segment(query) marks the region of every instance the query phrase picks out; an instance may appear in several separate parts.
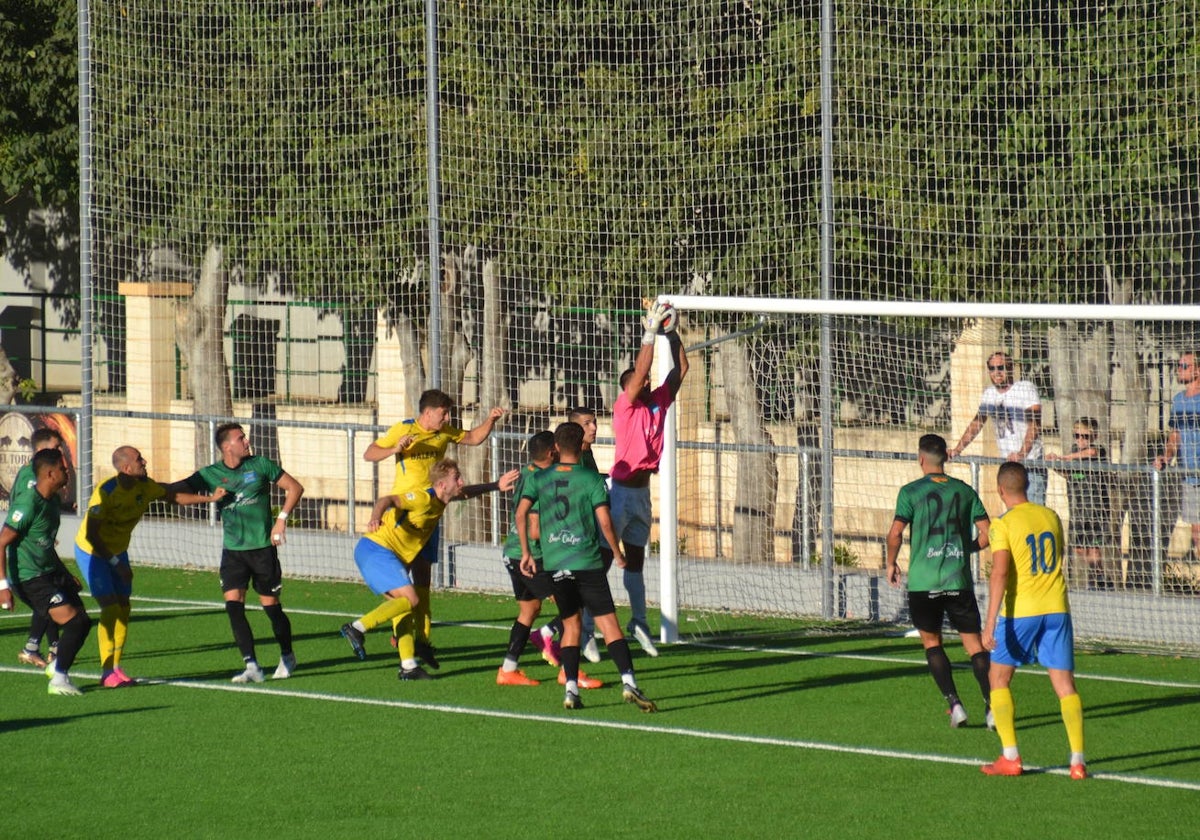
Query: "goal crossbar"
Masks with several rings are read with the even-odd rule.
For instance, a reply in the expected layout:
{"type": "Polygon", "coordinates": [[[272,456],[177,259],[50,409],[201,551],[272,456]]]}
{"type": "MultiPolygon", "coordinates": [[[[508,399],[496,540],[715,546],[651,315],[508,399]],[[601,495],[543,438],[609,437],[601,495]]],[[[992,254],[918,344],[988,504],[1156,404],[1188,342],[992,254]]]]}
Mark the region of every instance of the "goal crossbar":
{"type": "Polygon", "coordinates": [[[918,317],[1019,320],[1200,321],[1200,305],[1136,304],[1094,304],[995,303],[937,302],[877,300],[828,300],[805,298],[769,298],[663,294],[657,300],[685,311],[733,312],[752,314],[797,314],[881,317],[918,317]]]}

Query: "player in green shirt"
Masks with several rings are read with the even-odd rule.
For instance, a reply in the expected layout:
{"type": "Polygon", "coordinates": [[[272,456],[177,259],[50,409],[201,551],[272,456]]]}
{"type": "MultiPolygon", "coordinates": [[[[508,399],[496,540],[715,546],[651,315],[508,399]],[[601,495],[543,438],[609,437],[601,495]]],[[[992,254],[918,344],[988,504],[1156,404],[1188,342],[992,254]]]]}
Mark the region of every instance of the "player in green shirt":
{"type": "Polygon", "coordinates": [[[46,668],[50,681],[48,690],[51,695],[76,696],[82,693],[69,679],[69,671],[90,630],[91,621],[79,596],[81,587],[59,558],[56,547],[60,518],[58,493],[68,482],[68,471],[62,454],[57,448],[42,450],[35,454],[32,463],[35,487],[14,500],[0,534],[0,549],[4,552],[12,582],[11,590],[8,579],[0,577],[0,609],[9,610],[13,604],[13,590],[32,610],[46,615],[62,629],[57,659],[46,668]]]}
{"type": "MultiPolygon", "coordinates": [[[[31,616],[29,632],[26,643],[18,655],[18,662],[43,669],[56,658],[59,639],[58,627],[47,615],[34,611],[31,616]],[[43,658],[40,652],[41,641],[45,635],[49,642],[49,649],[47,657],[43,658]]],[[[58,431],[50,427],[40,427],[32,433],[30,441],[34,454],[47,448],[62,452],[63,441],[58,431]]],[[[17,503],[20,497],[33,491],[36,481],[31,463],[22,466],[15,477],[10,495],[10,505],[17,503]]]]}
{"type": "Polygon", "coordinates": [[[245,669],[231,679],[236,683],[263,682],[264,673],[257,662],[254,635],[245,614],[245,598],[251,582],[270,621],[282,655],[273,676],[277,679],[289,678],[296,665],[292,644],[291,624],[281,605],[282,574],[277,548],[285,543],[287,518],[303,495],[303,486],[272,460],[252,454],[249,440],[240,424],[226,423],[217,427],[215,438],[223,459],[199,470],[183,482],[193,493],[211,493],[223,487],[226,495],[218,502],[223,526],[223,549],[219,575],[227,612],[235,640],[245,664],[245,669]],[[271,516],[271,485],[276,485],[286,493],[278,517],[271,516]]]}
{"type": "Polygon", "coordinates": [[[555,442],[560,461],[525,479],[514,518],[522,552],[521,569],[528,578],[539,571],[530,546],[530,512],[537,506],[539,537],[545,570],[552,574],[555,599],[564,627],[560,654],[566,691],[563,707],[570,709],[583,708],[579,695],[579,671],[581,623],[580,610],[587,606],[603,634],[608,652],[621,673],[624,699],[649,713],[658,709],[638,688],[629,647],[618,622],[604,564],[600,553],[601,533],[613,549],[617,566],[625,566],[609,515],[607,489],[600,474],[579,464],[584,434],[582,426],[568,421],[555,429],[555,442]]]}
{"type": "Polygon", "coordinates": [[[969,485],[944,473],[944,465],[948,457],[945,439],[932,433],[920,437],[918,459],[924,477],[902,487],[899,494],[894,519],[886,539],[886,563],[888,582],[894,587],[901,586],[898,558],[905,529],[910,528],[910,555],[907,590],[911,618],[921,637],[931,675],[948,703],[951,726],[956,728],[967,722],[967,714],[958,696],[948,656],[943,648],[942,629],[946,617],[960,635],[985,701],[985,715],[990,729],[993,719],[989,703],[989,678],[990,658],[981,641],[982,624],[970,568],[970,553],[987,548],[989,520],[980,498],[969,485]],[[978,530],[978,537],[972,536],[972,525],[978,530]]]}

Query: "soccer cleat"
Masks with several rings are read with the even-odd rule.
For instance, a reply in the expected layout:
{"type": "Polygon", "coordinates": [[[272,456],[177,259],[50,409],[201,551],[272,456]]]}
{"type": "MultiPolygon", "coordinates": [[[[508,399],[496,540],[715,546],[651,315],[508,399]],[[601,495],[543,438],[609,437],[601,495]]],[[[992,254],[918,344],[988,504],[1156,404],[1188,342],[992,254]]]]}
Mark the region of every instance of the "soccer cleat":
{"type": "Polygon", "coordinates": [[[585,659],[592,663],[600,663],[601,657],[595,637],[591,636],[585,644],[581,647],[581,652],[585,659]]]}
{"type": "Polygon", "coordinates": [[[415,655],[428,666],[434,670],[440,670],[440,665],[436,656],[436,651],[428,641],[415,641],[415,655]]]}
{"type": "Polygon", "coordinates": [[[296,658],[293,652],[281,656],[281,660],[273,674],[273,679],[285,679],[290,678],[297,665],[296,658]]]}
{"type": "Polygon", "coordinates": [[[265,676],[262,670],[257,663],[251,662],[246,665],[245,670],[231,678],[231,682],[238,684],[261,683],[265,681],[265,676]]]}
{"type": "Polygon", "coordinates": [[[348,623],[340,627],[340,632],[349,644],[356,657],[361,661],[365,661],[366,657],[365,642],[365,637],[363,633],[355,628],[352,624],[348,623]]]}
{"type": "Polygon", "coordinates": [[[1021,776],[1023,768],[1021,758],[1013,759],[1009,759],[1001,755],[995,762],[981,766],[981,770],[985,775],[994,776],[1021,776]]]}
{"type": "Polygon", "coordinates": [[[434,678],[418,665],[410,669],[402,667],[398,673],[398,678],[402,681],[418,681],[431,680],[434,678]]]}
{"type": "Polygon", "coordinates": [[[957,728],[966,723],[968,719],[968,715],[964,707],[959,703],[955,703],[948,711],[950,718],[950,727],[957,728]]]}
{"type": "Polygon", "coordinates": [[[994,715],[991,709],[989,708],[986,713],[986,728],[991,731],[995,731],[995,720],[994,715]]]}
{"type": "Polygon", "coordinates": [[[58,675],[48,683],[48,694],[59,696],[79,696],[83,693],[79,688],[74,685],[66,675],[58,675]]]}
{"type": "Polygon", "coordinates": [[[1087,778],[1088,776],[1086,765],[1082,763],[1070,764],[1069,773],[1070,778],[1074,780],[1082,780],[1087,778]]]}
{"type": "MultiPolygon", "coordinates": [[[[588,677],[584,671],[578,670],[577,685],[583,689],[594,689],[603,687],[604,683],[598,679],[588,677]]],[[[565,670],[560,668],[558,676],[558,683],[565,686],[567,681],[565,675],[565,670]]]]}
{"type": "Polygon", "coordinates": [[[19,663],[43,669],[50,663],[40,655],[40,651],[31,651],[27,649],[22,649],[19,653],[17,658],[19,663]]]}
{"type": "Polygon", "coordinates": [[[115,673],[119,674],[120,676],[131,684],[136,684],[137,680],[131,677],[118,666],[113,669],[115,673]]]}
{"type": "Polygon", "coordinates": [[[136,683],[117,669],[105,671],[101,678],[101,685],[106,688],[118,688],[131,686],[136,683]]]}
{"type": "Polygon", "coordinates": [[[657,707],[656,703],[645,696],[643,692],[636,686],[625,685],[623,688],[623,699],[628,703],[635,703],[643,712],[652,713],[657,711],[657,707]]]}
{"type": "Polygon", "coordinates": [[[633,635],[646,654],[652,657],[657,657],[659,653],[647,629],[639,625],[634,625],[633,630],[633,635]]]}
{"type": "Polygon", "coordinates": [[[496,684],[502,686],[536,686],[540,684],[539,680],[533,679],[526,676],[522,670],[506,671],[502,667],[497,671],[496,684]]]}
{"type": "Polygon", "coordinates": [[[565,696],[563,704],[564,709],[573,710],[585,708],[577,693],[568,691],[565,696]]]}

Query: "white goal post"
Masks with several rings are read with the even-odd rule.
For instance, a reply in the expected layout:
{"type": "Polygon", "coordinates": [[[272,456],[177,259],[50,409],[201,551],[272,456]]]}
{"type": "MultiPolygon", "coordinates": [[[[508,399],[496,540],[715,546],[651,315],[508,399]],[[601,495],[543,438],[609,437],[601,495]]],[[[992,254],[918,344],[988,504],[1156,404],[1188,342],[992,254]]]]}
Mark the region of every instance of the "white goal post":
{"type": "MultiPolygon", "coordinates": [[[[736,502],[716,500],[716,523],[701,520],[689,482],[702,485],[707,495],[723,483],[737,486],[729,456],[714,468],[696,464],[710,456],[687,449],[722,446],[720,429],[709,443],[680,442],[678,413],[688,411],[686,393],[670,410],[658,487],[659,583],[663,642],[677,641],[688,610],[802,613],[825,619],[852,617],[900,620],[903,602],[880,588],[876,557],[856,558],[861,565],[848,575],[835,554],[868,554],[856,543],[891,520],[890,507],[907,471],[911,480],[916,437],[929,430],[943,434],[952,447],[973,415],[984,383],[982,359],[995,350],[1016,351],[1019,365],[1034,368],[1038,349],[1052,357],[1064,341],[1099,341],[1100,349],[1089,348],[1110,398],[1047,392],[1047,402],[1063,413],[1104,413],[1100,424],[1122,456],[1144,458],[1132,436],[1159,433],[1169,414],[1173,382],[1166,381],[1178,354],[1200,344],[1200,306],[981,303],[729,297],[663,294],[657,298],[679,309],[685,345],[719,353],[721,344],[746,335],[745,324],[757,320],[806,322],[820,336],[816,360],[819,376],[809,380],[820,443],[810,475],[797,466],[790,477],[780,470],[779,485],[809,475],[821,512],[812,515],[812,543],[818,547],[811,566],[805,545],[779,516],[773,519],[774,542],[802,543],[787,560],[730,556],[720,522],[736,502]],[[848,399],[834,400],[846,383],[836,381],[829,336],[837,318],[859,330],[864,323],[986,324],[983,338],[974,346],[960,336],[952,345],[973,364],[952,360],[944,365],[957,397],[953,414],[946,410],[936,421],[903,413],[884,421],[841,417],[835,430],[835,414],[849,414],[848,399]],[[864,526],[834,525],[835,507],[844,511],[846,495],[862,500],[864,526]],[[692,563],[703,564],[697,578],[727,581],[728,591],[696,595],[685,570],[692,563]],[[1155,361],[1138,374],[1151,382],[1145,407],[1132,394],[1134,358],[1144,363],[1150,344],[1155,361]],[[1133,430],[1121,411],[1146,418],[1151,429],[1133,430]],[[862,450],[843,442],[847,438],[870,440],[862,450]],[[805,597],[769,590],[811,589],[805,597]],[[759,593],[734,593],[743,580],[759,593]],[[724,558],[731,566],[728,574],[713,574],[724,558]],[[838,481],[859,482],[849,489],[838,481]]],[[[1153,485],[1146,503],[1112,526],[1115,541],[1105,562],[1117,564],[1117,591],[1093,591],[1083,578],[1072,582],[1073,607],[1084,633],[1116,615],[1120,636],[1136,643],[1200,644],[1198,621],[1175,617],[1186,605],[1177,596],[1197,593],[1189,557],[1168,540],[1175,528],[1175,515],[1153,470],[1114,459],[1103,476],[1121,485],[1147,476],[1153,485]],[[1147,530],[1146,578],[1135,578],[1133,553],[1144,523],[1147,530]],[[1138,617],[1146,605],[1130,598],[1155,598],[1161,614],[1138,617]],[[1164,636],[1150,627],[1170,621],[1179,637],[1164,636]]],[[[955,465],[978,484],[982,472],[1000,462],[986,450],[987,429],[955,465]]],[[[1057,477],[1052,504],[1067,518],[1066,489],[1057,477]]],[[[771,358],[752,359],[756,377],[769,378],[771,358]]],[[[1053,420],[1059,435],[1069,435],[1073,417],[1058,416],[1053,420]]],[[[1091,366],[1091,355],[1069,356],[1068,369],[1091,366]]]]}

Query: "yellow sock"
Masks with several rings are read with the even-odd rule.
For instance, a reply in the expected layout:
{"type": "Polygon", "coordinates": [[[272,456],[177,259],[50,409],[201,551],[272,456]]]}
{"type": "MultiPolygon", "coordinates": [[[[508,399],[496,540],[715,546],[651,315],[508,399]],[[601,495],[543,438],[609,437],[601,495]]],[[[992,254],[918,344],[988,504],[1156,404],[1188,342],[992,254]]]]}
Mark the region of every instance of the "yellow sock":
{"type": "Polygon", "coordinates": [[[415,649],[414,630],[416,623],[415,613],[410,613],[400,618],[395,627],[398,652],[401,662],[415,660],[415,649]]]}
{"type": "Polygon", "coordinates": [[[1017,740],[1015,726],[1015,707],[1010,688],[992,688],[990,694],[990,703],[994,718],[997,733],[1000,738],[1002,746],[1006,750],[1017,748],[1017,740]]]}
{"type": "Polygon", "coordinates": [[[120,610],[120,605],[113,603],[101,608],[97,637],[98,637],[99,652],[103,670],[111,670],[114,666],[114,655],[115,645],[114,641],[115,629],[120,610]]]}
{"type": "Polygon", "coordinates": [[[431,587],[415,587],[419,599],[419,603],[414,610],[414,614],[417,619],[413,628],[416,635],[421,641],[429,642],[431,637],[431,587]]]}
{"type": "Polygon", "coordinates": [[[112,641],[113,646],[112,657],[112,668],[119,667],[124,647],[127,637],[131,609],[129,604],[118,604],[117,607],[119,611],[113,628],[112,641]]]}
{"type": "Polygon", "coordinates": [[[1066,728],[1071,753],[1084,754],[1084,729],[1082,704],[1079,695],[1076,693],[1060,699],[1061,716],[1066,728]]]}
{"type": "Polygon", "coordinates": [[[381,604],[361,617],[360,620],[367,631],[412,611],[412,605],[408,598],[402,596],[391,599],[387,599],[381,604]]]}

